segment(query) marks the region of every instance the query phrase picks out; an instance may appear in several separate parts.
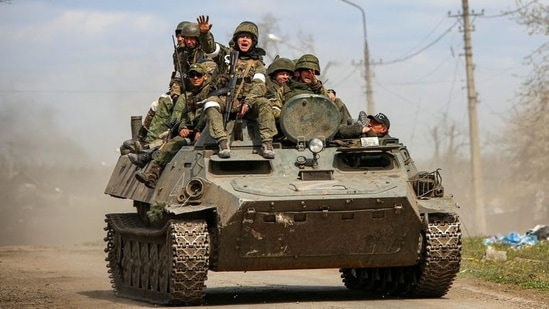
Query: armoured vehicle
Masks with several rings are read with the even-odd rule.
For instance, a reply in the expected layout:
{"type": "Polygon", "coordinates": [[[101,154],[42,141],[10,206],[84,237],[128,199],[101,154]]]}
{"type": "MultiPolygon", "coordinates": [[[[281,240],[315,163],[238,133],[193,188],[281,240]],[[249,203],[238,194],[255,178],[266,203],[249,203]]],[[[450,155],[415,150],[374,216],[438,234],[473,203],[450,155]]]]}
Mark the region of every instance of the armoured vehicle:
{"type": "MultiPolygon", "coordinates": [[[[396,138],[371,138],[337,139],[340,115],[334,104],[326,97],[314,95],[300,95],[285,103],[280,118],[280,129],[284,137],[275,142],[276,158],[268,161],[258,154],[261,143],[255,122],[243,121],[242,141],[231,138],[231,157],[223,160],[217,156],[218,146],[205,132],[194,145],[183,147],[164,170],[154,190],[133,179],[136,168],[125,155],[121,155],[104,192],[114,197],[133,200],[136,213],[106,214],[106,261],[113,288],[117,295],[160,304],[192,305],[203,303],[207,291],[205,283],[209,272],[336,268],[340,270],[343,284],[349,289],[402,297],[442,297],[449,290],[460,268],[461,240],[460,221],[455,211],[458,206],[451,196],[445,196],[439,171],[422,172],[417,169],[406,147],[396,138]]],[[[234,128],[230,121],[227,128],[234,128]]]]}

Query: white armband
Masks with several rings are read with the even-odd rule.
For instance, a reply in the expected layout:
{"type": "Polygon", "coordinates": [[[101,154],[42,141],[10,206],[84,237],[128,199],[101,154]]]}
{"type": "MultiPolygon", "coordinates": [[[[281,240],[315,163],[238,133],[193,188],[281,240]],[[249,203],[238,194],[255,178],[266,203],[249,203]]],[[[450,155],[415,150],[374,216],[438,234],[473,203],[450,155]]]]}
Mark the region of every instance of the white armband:
{"type": "Polygon", "coordinates": [[[215,42],[216,46],[215,50],[211,53],[207,53],[206,56],[211,57],[211,58],[216,57],[219,53],[221,49],[219,44],[215,42]]]}
{"type": "Polygon", "coordinates": [[[253,77],[253,79],[257,79],[261,80],[264,84],[266,80],[265,78],[265,75],[260,73],[255,73],[253,77]]]}
{"type": "Polygon", "coordinates": [[[211,107],[215,107],[220,108],[220,107],[219,103],[218,103],[214,101],[210,101],[206,102],[204,106],[204,110],[205,110],[211,107]]]}

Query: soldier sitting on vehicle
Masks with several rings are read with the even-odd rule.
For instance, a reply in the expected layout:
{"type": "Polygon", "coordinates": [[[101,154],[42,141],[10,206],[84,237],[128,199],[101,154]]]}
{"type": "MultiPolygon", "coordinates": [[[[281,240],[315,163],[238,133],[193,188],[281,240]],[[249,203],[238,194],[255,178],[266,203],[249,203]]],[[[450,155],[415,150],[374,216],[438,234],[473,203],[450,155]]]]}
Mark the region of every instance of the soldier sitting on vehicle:
{"type": "Polygon", "coordinates": [[[197,103],[207,98],[211,91],[210,76],[204,66],[198,63],[191,66],[188,72],[188,78],[192,86],[192,91],[187,92],[184,97],[183,94],[175,107],[170,121],[174,123],[175,136],[163,144],[160,148],[158,155],[152,162],[147,171],[140,170],[136,172],[135,176],[137,180],[144,183],[148,188],[155,188],[156,183],[164,168],[171,160],[180,149],[184,146],[193,144],[199,137],[204,125],[201,121],[202,107],[197,105],[197,103]]]}
{"type": "Polygon", "coordinates": [[[277,56],[273,62],[267,67],[267,73],[269,77],[266,82],[267,92],[267,97],[271,105],[275,120],[278,120],[284,101],[284,93],[289,91],[288,86],[289,80],[293,77],[294,71],[294,65],[293,61],[287,58],[280,58],[277,56]]]}
{"type": "Polygon", "coordinates": [[[284,95],[285,102],[293,97],[300,94],[317,94],[327,96],[327,93],[321,81],[315,77],[320,74],[320,67],[318,58],[311,54],[305,54],[295,61],[294,76],[288,83],[289,89],[284,95]]]}
{"type": "MultiPolygon", "coordinates": [[[[206,102],[204,108],[210,135],[217,140],[219,148],[218,157],[223,158],[230,158],[229,140],[222,113],[228,112],[238,118],[242,118],[257,121],[259,133],[262,142],[261,155],[266,158],[271,159],[275,157],[272,141],[277,132],[273,114],[269,103],[265,96],[266,92],[265,79],[266,72],[263,61],[265,51],[257,45],[260,31],[255,23],[246,20],[238,25],[229,44],[231,48],[223,47],[223,54],[230,55],[232,50],[238,51],[238,58],[235,65],[235,75],[237,79],[237,87],[233,102],[226,102],[224,98],[217,96],[213,97],[206,102]]],[[[211,27],[206,20],[202,20],[200,28],[209,31],[211,27]]]]}

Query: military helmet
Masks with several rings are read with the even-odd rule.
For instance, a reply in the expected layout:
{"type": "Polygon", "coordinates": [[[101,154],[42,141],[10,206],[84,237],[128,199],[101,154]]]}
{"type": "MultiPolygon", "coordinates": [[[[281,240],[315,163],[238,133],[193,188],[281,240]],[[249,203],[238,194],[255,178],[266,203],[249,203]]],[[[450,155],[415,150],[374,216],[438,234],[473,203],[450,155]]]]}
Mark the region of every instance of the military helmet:
{"type": "Polygon", "coordinates": [[[320,68],[319,61],[317,57],[311,54],[305,54],[298,59],[295,65],[295,70],[304,69],[310,69],[314,70],[316,75],[320,75],[320,68]]]}
{"type": "Polygon", "coordinates": [[[255,23],[248,21],[244,21],[239,24],[236,28],[233,35],[233,40],[236,44],[238,35],[242,33],[248,33],[252,34],[254,43],[257,43],[259,36],[259,32],[258,27],[255,23]]]}
{"type": "Polygon", "coordinates": [[[181,35],[185,37],[198,37],[199,35],[199,31],[198,24],[196,23],[188,23],[184,25],[181,32],[181,35]]]}
{"type": "Polygon", "coordinates": [[[292,73],[294,72],[294,65],[293,61],[287,58],[277,58],[270,64],[267,70],[267,74],[270,76],[276,72],[281,70],[288,71],[292,73]]]}
{"type": "Polygon", "coordinates": [[[190,23],[192,22],[187,21],[183,21],[179,23],[176,28],[175,31],[176,36],[180,34],[181,34],[182,31],[185,25],[190,23]]]}

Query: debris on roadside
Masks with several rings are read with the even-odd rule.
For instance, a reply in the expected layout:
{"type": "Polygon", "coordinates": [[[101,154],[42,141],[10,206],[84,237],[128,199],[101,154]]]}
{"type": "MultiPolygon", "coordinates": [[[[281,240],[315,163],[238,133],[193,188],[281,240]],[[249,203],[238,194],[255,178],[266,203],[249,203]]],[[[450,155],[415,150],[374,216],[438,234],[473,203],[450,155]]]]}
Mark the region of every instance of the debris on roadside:
{"type": "Polygon", "coordinates": [[[549,227],[546,225],[538,225],[533,228],[529,230],[523,235],[516,232],[512,232],[506,235],[498,235],[492,236],[483,240],[483,245],[490,246],[496,244],[503,244],[508,245],[515,248],[520,248],[524,246],[530,246],[537,245],[541,241],[549,241],[549,227]]]}

